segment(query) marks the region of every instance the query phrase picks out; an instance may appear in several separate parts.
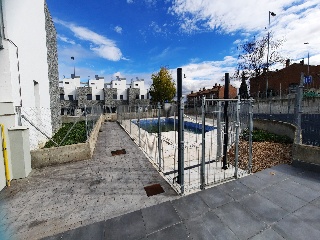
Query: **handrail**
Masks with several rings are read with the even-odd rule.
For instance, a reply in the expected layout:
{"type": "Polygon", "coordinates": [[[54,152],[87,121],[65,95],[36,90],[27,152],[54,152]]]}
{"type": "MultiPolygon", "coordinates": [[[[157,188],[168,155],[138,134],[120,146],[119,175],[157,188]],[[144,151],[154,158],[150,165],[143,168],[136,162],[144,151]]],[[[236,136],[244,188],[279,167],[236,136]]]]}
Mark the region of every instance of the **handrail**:
{"type": "Polygon", "coordinates": [[[1,133],[2,145],[4,161],[5,169],[6,180],[6,184],[9,188],[10,184],[10,176],[9,165],[8,158],[7,145],[5,136],[5,132],[4,125],[2,124],[0,124],[1,128],[1,133]]]}

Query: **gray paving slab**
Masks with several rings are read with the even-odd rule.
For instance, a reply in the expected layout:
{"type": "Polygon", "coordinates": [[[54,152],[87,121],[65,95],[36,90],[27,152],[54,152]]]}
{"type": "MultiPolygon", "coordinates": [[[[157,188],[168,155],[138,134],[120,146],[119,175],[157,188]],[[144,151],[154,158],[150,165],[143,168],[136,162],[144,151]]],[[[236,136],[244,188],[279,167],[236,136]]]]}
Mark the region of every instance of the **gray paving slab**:
{"type": "Polygon", "coordinates": [[[265,184],[269,185],[273,185],[286,179],[290,176],[279,171],[277,171],[273,169],[266,169],[264,170],[263,170],[254,174],[254,176],[258,177],[259,178],[265,182],[265,184]]]}
{"type": "Polygon", "coordinates": [[[227,225],[223,223],[215,213],[211,211],[210,211],[199,217],[189,219],[184,221],[190,235],[193,239],[205,239],[209,240],[213,239],[222,240],[236,240],[238,239],[235,234],[231,231],[227,225]]]}
{"type": "Polygon", "coordinates": [[[269,228],[270,229],[267,229],[254,236],[253,238],[250,238],[250,240],[284,240],[284,238],[275,231],[273,229],[269,228]]]}
{"type": "Polygon", "coordinates": [[[110,219],[105,222],[104,230],[105,234],[105,239],[140,239],[145,237],[146,233],[145,222],[144,222],[142,213],[139,209],[139,211],[132,212],[116,218],[110,219]]]}
{"type": "Polygon", "coordinates": [[[243,207],[240,203],[232,202],[228,204],[214,210],[213,210],[226,226],[227,225],[234,234],[240,239],[247,239],[255,235],[267,227],[267,225],[254,215],[243,207]]]}
{"type": "Polygon", "coordinates": [[[320,233],[320,231],[311,226],[297,217],[293,215],[288,215],[288,216],[281,220],[275,225],[271,228],[273,229],[280,235],[285,239],[295,240],[308,239],[312,240],[319,239],[320,233]]]}
{"type": "Polygon", "coordinates": [[[320,196],[320,192],[315,191],[312,189],[304,185],[303,185],[291,180],[292,179],[288,179],[279,183],[278,185],[282,190],[287,192],[305,201],[310,202],[314,200],[320,196]]]}
{"type": "Polygon", "coordinates": [[[203,201],[201,197],[198,196],[198,194],[192,194],[182,198],[172,201],[172,203],[178,214],[181,218],[182,219],[187,219],[199,216],[209,211],[210,209],[208,205],[203,201]]]}
{"type": "Polygon", "coordinates": [[[254,175],[250,176],[247,176],[240,179],[239,180],[240,182],[248,187],[254,191],[257,191],[267,187],[270,186],[270,183],[266,182],[260,178],[254,175]]]}
{"type": "Polygon", "coordinates": [[[284,191],[278,186],[277,185],[275,186],[271,186],[262,190],[258,191],[259,194],[268,199],[279,206],[283,209],[288,211],[289,212],[293,212],[307,204],[307,202],[291,194],[284,191]]]}
{"type": "Polygon", "coordinates": [[[276,222],[285,216],[288,215],[289,212],[283,209],[266,198],[263,197],[257,193],[254,194],[243,199],[238,202],[244,207],[249,210],[262,221],[263,221],[269,225],[275,222],[276,222]]]}
{"type": "Polygon", "coordinates": [[[199,197],[212,209],[219,207],[228,203],[232,201],[234,201],[234,199],[221,190],[217,188],[213,187],[205,190],[198,193],[199,197]]]}
{"type": "Polygon", "coordinates": [[[254,193],[254,191],[239,181],[233,181],[222,184],[216,187],[215,188],[223,191],[230,196],[235,200],[238,200],[247,196],[254,193]]]}
{"type": "Polygon", "coordinates": [[[182,240],[187,239],[191,239],[185,226],[183,223],[179,223],[177,224],[161,230],[152,234],[147,236],[149,240],[150,239],[155,240],[173,239],[182,240]]]}
{"type": "Polygon", "coordinates": [[[300,219],[302,221],[319,230],[320,230],[320,208],[314,205],[310,204],[301,208],[295,212],[294,211],[294,215],[300,219]]]}
{"type": "Polygon", "coordinates": [[[85,226],[65,232],[61,233],[57,235],[44,238],[44,240],[58,240],[62,239],[79,240],[101,240],[105,239],[104,232],[104,226],[105,222],[100,222],[96,223],[85,226]]]}
{"type": "Polygon", "coordinates": [[[166,202],[154,206],[142,209],[141,210],[146,229],[146,234],[150,234],[178,223],[182,221],[181,220],[171,202],[166,202]]]}
{"type": "Polygon", "coordinates": [[[285,174],[291,177],[293,176],[303,174],[301,173],[305,172],[305,170],[300,168],[292,167],[291,165],[285,164],[279,164],[281,165],[274,166],[269,169],[273,169],[271,170],[276,171],[283,173],[281,174],[285,174]]]}

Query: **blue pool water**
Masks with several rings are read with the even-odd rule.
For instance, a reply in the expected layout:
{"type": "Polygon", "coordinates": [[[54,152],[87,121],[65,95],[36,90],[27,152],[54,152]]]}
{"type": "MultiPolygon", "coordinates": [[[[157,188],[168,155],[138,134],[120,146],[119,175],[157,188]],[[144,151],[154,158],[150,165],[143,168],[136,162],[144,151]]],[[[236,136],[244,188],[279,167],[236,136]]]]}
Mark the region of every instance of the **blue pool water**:
{"type": "MultiPolygon", "coordinates": [[[[150,133],[157,133],[158,131],[158,119],[141,119],[140,122],[140,127],[146,131],[150,133]]],[[[174,122],[173,118],[162,118],[164,119],[160,119],[160,122],[161,132],[177,131],[178,126],[177,125],[177,120],[174,122]],[[174,123],[175,123],[175,127],[174,124],[174,123]]],[[[187,131],[198,134],[202,134],[202,124],[199,124],[185,121],[184,124],[184,130],[187,131]]],[[[211,126],[205,125],[205,132],[208,132],[213,130],[215,126],[211,126]]],[[[131,120],[134,124],[138,125],[138,120],[131,120]]]]}

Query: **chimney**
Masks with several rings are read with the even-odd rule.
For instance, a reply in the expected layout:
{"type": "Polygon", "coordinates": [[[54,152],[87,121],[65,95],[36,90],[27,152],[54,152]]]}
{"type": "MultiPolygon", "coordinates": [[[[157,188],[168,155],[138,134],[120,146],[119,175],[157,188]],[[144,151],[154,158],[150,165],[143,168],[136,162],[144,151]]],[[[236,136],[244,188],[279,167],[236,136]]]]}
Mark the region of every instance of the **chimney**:
{"type": "Polygon", "coordinates": [[[286,62],[286,67],[289,67],[290,65],[290,59],[287,59],[286,62]]]}
{"type": "Polygon", "coordinates": [[[203,91],[207,90],[205,89],[207,88],[203,87],[203,91]]]}
{"type": "Polygon", "coordinates": [[[217,83],[215,83],[214,87],[217,87],[217,83]]]}
{"type": "Polygon", "coordinates": [[[304,60],[303,58],[300,62],[301,65],[304,65],[304,60]]]}
{"type": "Polygon", "coordinates": [[[191,91],[191,94],[193,94],[193,91],[191,91]]]}

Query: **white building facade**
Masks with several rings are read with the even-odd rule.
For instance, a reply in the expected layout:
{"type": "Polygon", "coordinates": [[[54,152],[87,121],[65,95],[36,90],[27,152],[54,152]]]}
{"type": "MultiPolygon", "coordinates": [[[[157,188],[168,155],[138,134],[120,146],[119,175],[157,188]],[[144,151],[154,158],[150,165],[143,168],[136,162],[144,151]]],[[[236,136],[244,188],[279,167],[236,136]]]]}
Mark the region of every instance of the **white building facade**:
{"type": "MultiPolygon", "coordinates": [[[[37,149],[48,140],[45,135],[50,137],[61,126],[58,78],[58,66],[57,57],[56,34],[53,22],[47,7],[45,0],[0,0],[0,73],[0,123],[4,124],[6,129],[5,133],[8,137],[8,129],[17,127],[26,126],[29,132],[30,149],[37,149]],[[23,114],[24,118],[19,117],[23,114]],[[38,130],[34,127],[37,126],[38,130]]],[[[9,149],[12,144],[8,138],[9,149]]],[[[15,179],[14,172],[13,168],[13,176],[15,179]]]]}

